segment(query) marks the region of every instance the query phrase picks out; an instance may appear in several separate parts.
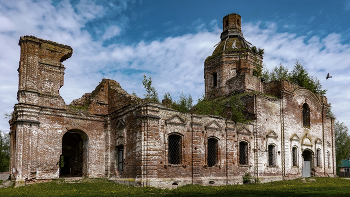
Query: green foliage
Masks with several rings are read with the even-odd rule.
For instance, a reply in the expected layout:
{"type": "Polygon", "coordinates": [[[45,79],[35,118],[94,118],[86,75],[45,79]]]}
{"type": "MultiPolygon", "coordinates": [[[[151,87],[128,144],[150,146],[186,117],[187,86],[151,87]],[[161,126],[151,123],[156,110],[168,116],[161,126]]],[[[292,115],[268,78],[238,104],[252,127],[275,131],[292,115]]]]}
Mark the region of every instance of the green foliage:
{"type": "Polygon", "coordinates": [[[250,49],[253,54],[262,56],[263,54],[264,56],[264,49],[258,48],[256,46],[252,46],[250,49]]]}
{"type": "Polygon", "coordinates": [[[245,108],[245,107],[242,102],[241,98],[248,94],[240,94],[236,95],[232,95],[229,99],[224,98],[220,98],[213,100],[206,99],[205,97],[199,98],[194,111],[195,114],[204,115],[211,115],[220,116],[226,118],[231,118],[226,116],[225,111],[227,110],[231,110],[232,114],[231,120],[235,121],[236,122],[247,122],[247,121],[244,114],[245,108]]]}
{"type": "Polygon", "coordinates": [[[169,92],[167,92],[166,94],[165,92],[164,99],[172,101],[172,100],[171,96],[169,92]]]}
{"type": "Polygon", "coordinates": [[[13,116],[13,111],[11,114],[5,113],[4,115],[5,117],[3,118],[7,119],[11,119],[13,116]]]}
{"type": "Polygon", "coordinates": [[[264,49],[259,48],[258,50],[258,54],[262,56],[263,54],[264,56],[264,49]]]}
{"type": "Polygon", "coordinates": [[[341,165],[341,160],[348,159],[350,155],[350,137],[348,133],[348,129],[344,122],[340,123],[339,121],[336,121],[334,125],[335,137],[335,141],[336,161],[336,166],[341,165]]]}
{"type": "Polygon", "coordinates": [[[193,105],[193,100],[191,95],[189,93],[189,96],[184,95],[184,93],[182,92],[178,101],[173,101],[169,92],[168,92],[164,94],[164,99],[170,101],[171,104],[168,105],[171,105],[167,107],[169,107],[180,112],[185,113],[189,112],[193,105]]]}
{"type": "Polygon", "coordinates": [[[326,113],[326,116],[333,118],[335,118],[335,116],[332,111],[331,108],[331,104],[329,104],[329,107],[326,113]]]}
{"type": "Polygon", "coordinates": [[[263,67],[258,61],[256,56],[255,59],[253,72],[253,76],[262,77],[262,73],[263,67]]]}
{"type": "Polygon", "coordinates": [[[288,80],[290,79],[290,75],[288,71],[288,68],[283,66],[281,63],[279,66],[274,68],[271,73],[269,77],[269,80],[272,81],[281,79],[284,80],[288,80]]]}
{"type": "Polygon", "coordinates": [[[9,170],[10,150],[10,135],[8,134],[4,134],[0,129],[0,172],[8,172],[9,170]]]}
{"type": "Polygon", "coordinates": [[[90,102],[86,102],[83,106],[76,106],[70,105],[68,106],[72,109],[81,110],[88,110],[88,108],[90,104],[90,102]]]}
{"type": "Polygon", "coordinates": [[[315,93],[320,95],[324,95],[326,92],[326,90],[322,90],[322,86],[319,81],[316,77],[310,76],[304,67],[297,61],[295,66],[293,70],[290,75],[290,81],[291,81],[298,84],[300,86],[310,90],[311,91],[315,93]]]}
{"type": "Polygon", "coordinates": [[[144,95],[146,101],[151,102],[155,102],[159,103],[158,94],[155,89],[156,88],[152,87],[152,80],[150,76],[148,80],[145,74],[144,77],[144,78],[142,82],[147,93],[145,94],[144,95]]]}
{"type": "Polygon", "coordinates": [[[251,52],[254,54],[256,54],[258,51],[256,47],[257,46],[252,46],[251,48],[251,52]]]}
{"type": "Polygon", "coordinates": [[[251,179],[253,179],[253,178],[250,173],[244,173],[246,174],[242,176],[243,180],[243,184],[250,184],[251,183],[251,179]]]}
{"type": "MultiPolygon", "coordinates": [[[[190,94],[189,95],[188,97],[182,93],[180,96],[179,100],[178,101],[174,101],[172,104],[172,108],[178,111],[183,113],[187,113],[192,107],[193,100],[190,94]]],[[[170,95],[169,93],[169,96],[171,99],[170,95]]]]}
{"type": "Polygon", "coordinates": [[[280,66],[276,67],[270,73],[268,70],[264,70],[263,75],[262,73],[263,79],[264,77],[266,81],[272,81],[281,79],[286,80],[288,80],[297,84],[300,86],[305,88],[316,94],[321,95],[325,95],[327,90],[323,90],[320,82],[316,77],[312,76],[310,76],[306,69],[301,65],[299,61],[296,61],[294,68],[290,73],[287,68],[280,64],[280,66]]]}
{"type": "Polygon", "coordinates": [[[224,102],[217,100],[207,100],[203,94],[202,98],[199,98],[197,103],[195,107],[195,114],[204,115],[208,115],[223,116],[223,114],[225,107],[225,102],[224,102]]]}
{"type": "Polygon", "coordinates": [[[16,188],[13,187],[0,189],[0,196],[12,197],[13,196],[33,196],[37,197],[56,196],[114,196],[184,196],[213,196],[228,197],[235,196],[240,197],[257,196],[261,197],[280,196],[350,196],[349,184],[349,180],[339,178],[321,177],[312,177],[315,181],[311,182],[310,179],[306,178],[306,182],[301,181],[301,179],[297,179],[285,181],[279,181],[260,184],[233,185],[215,186],[187,185],[172,190],[166,189],[162,189],[151,187],[138,187],[116,184],[106,179],[98,179],[92,182],[74,183],[63,183],[60,181],[55,181],[48,183],[35,184],[16,188]]]}
{"type": "Polygon", "coordinates": [[[240,95],[232,95],[230,98],[230,107],[232,111],[232,120],[235,120],[235,122],[245,122],[246,120],[244,115],[243,112],[245,109],[245,107],[242,102],[241,97],[240,95]]]}

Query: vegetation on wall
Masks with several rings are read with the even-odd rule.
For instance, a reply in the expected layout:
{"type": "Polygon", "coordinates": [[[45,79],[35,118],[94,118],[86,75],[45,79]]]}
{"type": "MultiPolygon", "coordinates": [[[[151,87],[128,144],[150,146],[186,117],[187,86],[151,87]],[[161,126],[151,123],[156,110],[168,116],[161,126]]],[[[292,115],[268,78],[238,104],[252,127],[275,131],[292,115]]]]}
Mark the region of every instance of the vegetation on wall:
{"type": "Polygon", "coordinates": [[[191,95],[190,94],[187,96],[183,93],[181,93],[179,100],[175,101],[173,101],[169,92],[164,94],[164,100],[165,100],[169,103],[168,106],[169,107],[180,112],[185,113],[189,112],[193,106],[193,100],[191,95]]]}
{"type": "Polygon", "coordinates": [[[158,94],[156,90],[152,85],[152,80],[150,76],[147,80],[147,78],[146,75],[143,76],[144,78],[142,82],[144,87],[146,91],[146,94],[144,94],[145,100],[149,102],[155,102],[159,103],[158,94]]]}
{"type": "MultiPolygon", "coordinates": [[[[339,121],[336,121],[334,125],[335,137],[335,142],[336,162],[336,166],[341,165],[341,160],[349,159],[350,153],[350,137],[349,135],[347,126],[343,123],[345,122],[340,123],[339,121]]],[[[338,174],[339,170],[337,167],[337,172],[338,174]]]]}
{"type": "Polygon", "coordinates": [[[242,97],[252,93],[245,93],[241,94],[231,95],[229,98],[223,97],[213,100],[206,99],[204,96],[202,98],[198,99],[198,103],[194,107],[193,111],[195,114],[204,115],[211,115],[220,116],[226,118],[228,118],[236,122],[246,122],[248,121],[245,116],[244,111],[245,113],[245,107],[242,102],[242,97]],[[229,111],[232,113],[230,118],[227,114],[228,113],[225,113],[229,111]]]}
{"type": "Polygon", "coordinates": [[[312,76],[310,76],[306,69],[303,67],[299,61],[296,61],[294,68],[290,73],[288,70],[289,69],[285,67],[281,64],[277,67],[275,67],[270,73],[266,68],[261,76],[268,82],[281,79],[288,80],[295,83],[300,86],[305,88],[316,94],[321,95],[325,95],[327,90],[322,89],[322,86],[320,82],[316,77],[312,76]]]}
{"type": "Polygon", "coordinates": [[[10,135],[8,134],[4,134],[0,129],[0,172],[7,172],[9,171],[10,149],[10,135]]]}

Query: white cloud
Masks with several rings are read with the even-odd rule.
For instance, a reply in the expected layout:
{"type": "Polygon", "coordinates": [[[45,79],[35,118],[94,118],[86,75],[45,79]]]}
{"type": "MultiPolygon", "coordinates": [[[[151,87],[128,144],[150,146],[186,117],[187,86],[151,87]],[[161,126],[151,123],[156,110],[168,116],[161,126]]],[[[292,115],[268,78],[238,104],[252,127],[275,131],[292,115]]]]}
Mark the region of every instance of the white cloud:
{"type": "Polygon", "coordinates": [[[111,38],[120,34],[121,30],[118,26],[112,25],[111,27],[110,25],[102,36],[102,40],[106,40],[111,38]]]}
{"type": "MultiPolygon", "coordinates": [[[[16,102],[16,97],[18,78],[17,70],[20,53],[18,43],[19,37],[23,35],[33,35],[45,39],[72,46],[74,52],[72,57],[63,63],[66,67],[65,76],[65,85],[61,88],[60,93],[67,103],[94,89],[103,78],[112,78],[119,82],[123,88],[130,93],[135,92],[141,97],[144,93],[143,87],[141,82],[143,74],[152,77],[154,85],[158,91],[161,99],[165,92],[170,92],[173,98],[177,98],[181,93],[190,94],[196,99],[204,93],[204,80],[203,71],[205,58],[212,53],[214,44],[218,43],[221,31],[216,21],[211,21],[207,26],[215,31],[208,31],[201,21],[195,21],[198,33],[168,38],[147,43],[141,42],[130,45],[111,44],[103,47],[103,40],[109,39],[120,34],[120,25],[109,26],[103,33],[101,29],[101,40],[93,40],[91,35],[83,29],[87,21],[103,15],[103,7],[95,5],[92,1],[82,1],[74,8],[68,0],[64,0],[56,7],[52,6],[49,1],[32,2],[28,1],[18,1],[11,3],[0,4],[0,23],[5,25],[0,26],[0,45],[5,47],[0,47],[0,65],[2,69],[0,76],[0,99],[1,113],[11,113],[16,102]]],[[[244,24],[242,29],[246,39],[258,47],[265,49],[264,61],[270,69],[282,63],[291,70],[297,58],[308,70],[311,75],[317,76],[328,91],[329,102],[333,103],[333,110],[340,120],[346,122],[350,117],[350,112],[342,106],[350,106],[350,95],[343,92],[350,92],[348,73],[350,69],[350,64],[348,56],[350,49],[349,45],[340,43],[341,36],[337,34],[330,34],[324,39],[314,36],[308,40],[304,37],[298,37],[294,34],[286,33],[277,33],[278,26],[273,23],[266,24],[266,28],[260,28],[260,23],[254,24],[244,24]],[[334,77],[326,81],[325,76],[328,72],[334,77]],[[322,68],[325,72],[319,72],[322,68]]],[[[0,130],[8,130],[8,123],[0,117],[0,130]]],[[[122,3],[120,10],[126,9],[127,5],[122,3]]]]}

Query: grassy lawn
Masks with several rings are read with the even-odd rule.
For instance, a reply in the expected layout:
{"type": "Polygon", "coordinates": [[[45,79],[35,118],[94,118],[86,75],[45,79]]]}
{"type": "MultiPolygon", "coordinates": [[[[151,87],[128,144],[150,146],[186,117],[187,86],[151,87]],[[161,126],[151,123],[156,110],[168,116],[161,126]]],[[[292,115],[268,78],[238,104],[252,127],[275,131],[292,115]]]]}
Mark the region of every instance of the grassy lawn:
{"type": "Polygon", "coordinates": [[[299,179],[287,181],[281,181],[262,184],[242,185],[220,186],[209,186],[189,185],[172,190],[166,190],[148,187],[141,188],[116,184],[104,179],[96,179],[81,183],[63,183],[60,181],[55,181],[48,183],[37,184],[16,188],[0,188],[0,196],[56,196],[217,196],[221,197],[226,196],[242,196],[246,197],[251,196],[307,196],[350,196],[350,180],[341,179],[339,178],[316,178],[315,182],[308,181],[308,178],[306,184],[299,179]]]}

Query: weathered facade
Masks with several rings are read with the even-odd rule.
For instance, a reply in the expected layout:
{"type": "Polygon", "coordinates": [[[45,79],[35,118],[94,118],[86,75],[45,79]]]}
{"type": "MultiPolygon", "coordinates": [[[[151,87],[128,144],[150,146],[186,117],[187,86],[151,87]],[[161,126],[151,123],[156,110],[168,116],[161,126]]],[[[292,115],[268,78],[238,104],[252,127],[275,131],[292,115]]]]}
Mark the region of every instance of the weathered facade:
{"type": "Polygon", "coordinates": [[[231,14],[224,17],[221,39],[212,55],[206,59],[204,66],[205,94],[209,100],[234,94],[248,93],[244,98],[247,113],[252,120],[248,124],[237,123],[221,117],[181,113],[169,108],[165,105],[140,101],[140,99],[124,91],[117,82],[104,78],[95,90],[66,105],[58,91],[63,85],[64,65],[61,63],[72,55],[71,47],[31,36],[20,37],[21,54],[18,72],[19,76],[18,104],[15,105],[13,117],[11,121],[11,175],[18,185],[41,179],[55,179],[67,176],[102,177],[114,178],[120,182],[167,188],[188,184],[219,185],[242,183],[242,176],[248,172],[262,181],[288,179],[306,176],[335,176],[335,157],[333,119],[326,115],[329,106],[326,97],[316,95],[308,90],[283,80],[266,83],[256,74],[258,66],[262,64],[263,55],[254,50],[250,43],[244,39],[241,29],[241,17],[237,14],[231,14]]]}

